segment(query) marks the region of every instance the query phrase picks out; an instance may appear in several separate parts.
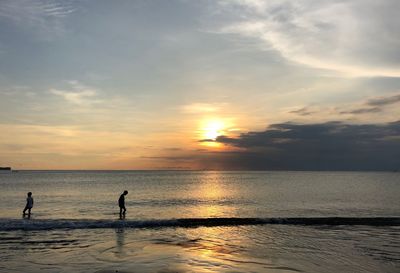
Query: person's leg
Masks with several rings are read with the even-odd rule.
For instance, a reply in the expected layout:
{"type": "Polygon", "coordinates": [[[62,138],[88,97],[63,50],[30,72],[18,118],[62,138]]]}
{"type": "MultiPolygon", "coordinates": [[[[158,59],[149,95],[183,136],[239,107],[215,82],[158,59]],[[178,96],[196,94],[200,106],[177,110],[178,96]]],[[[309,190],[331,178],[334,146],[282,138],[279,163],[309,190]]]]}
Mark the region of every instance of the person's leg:
{"type": "Polygon", "coordinates": [[[126,208],[124,206],[123,208],[123,214],[127,213],[126,212],[126,208]]]}
{"type": "Polygon", "coordinates": [[[122,207],[120,207],[120,211],[119,213],[121,216],[122,212],[122,207]]]}
{"type": "Polygon", "coordinates": [[[28,209],[28,213],[30,216],[31,212],[31,208],[28,209]]]}
{"type": "Polygon", "coordinates": [[[23,211],[23,215],[25,215],[27,209],[28,209],[26,205],[23,211]]]}

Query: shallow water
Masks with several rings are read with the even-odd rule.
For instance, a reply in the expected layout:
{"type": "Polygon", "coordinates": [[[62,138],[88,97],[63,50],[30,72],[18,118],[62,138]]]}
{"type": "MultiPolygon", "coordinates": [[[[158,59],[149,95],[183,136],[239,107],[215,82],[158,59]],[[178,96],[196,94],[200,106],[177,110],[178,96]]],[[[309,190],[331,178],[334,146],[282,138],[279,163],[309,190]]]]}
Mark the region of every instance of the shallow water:
{"type": "Polygon", "coordinates": [[[172,171],[120,172],[22,172],[0,175],[0,218],[18,218],[25,204],[26,192],[32,191],[35,202],[33,211],[35,219],[113,219],[118,211],[117,202],[120,193],[126,188],[129,192],[126,201],[129,219],[157,219],[211,217],[267,217],[338,216],[400,216],[400,173],[342,172],[181,172],[172,171]]]}
{"type": "Polygon", "coordinates": [[[400,228],[398,221],[400,214],[400,173],[310,172],[170,172],[22,172],[0,175],[0,272],[137,272],[400,272],[400,228]],[[223,217],[253,217],[250,219],[301,219],[300,225],[287,222],[252,225],[234,224],[226,227],[223,217]],[[27,191],[32,191],[35,201],[31,219],[22,219],[21,214],[27,191]],[[119,221],[117,202],[119,195],[124,189],[128,190],[126,219],[119,221]],[[178,218],[219,218],[212,226],[209,221],[182,226],[176,224],[178,218]],[[324,217],[329,221],[308,225],[311,217],[324,217]],[[380,226],[373,226],[375,217],[391,220],[380,226]],[[332,222],[333,217],[346,217],[338,222],[332,222]],[[354,224],[351,219],[356,219],[358,223],[354,224]]]}

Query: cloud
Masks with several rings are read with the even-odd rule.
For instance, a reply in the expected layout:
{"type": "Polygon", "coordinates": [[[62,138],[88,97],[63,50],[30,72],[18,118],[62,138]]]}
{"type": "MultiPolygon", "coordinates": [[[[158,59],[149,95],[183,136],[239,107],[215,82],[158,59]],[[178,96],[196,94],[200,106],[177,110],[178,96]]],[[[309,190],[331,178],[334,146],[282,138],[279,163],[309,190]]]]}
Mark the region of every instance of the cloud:
{"type": "Polygon", "coordinates": [[[30,96],[34,96],[35,94],[35,93],[31,91],[29,87],[24,85],[13,85],[15,86],[5,87],[1,87],[0,89],[0,93],[1,95],[10,96],[14,96],[24,94],[22,95],[30,96]]]}
{"type": "Polygon", "coordinates": [[[392,96],[380,97],[372,99],[370,99],[367,103],[368,105],[373,106],[384,106],[400,102],[400,94],[399,94],[392,96]]]}
{"type": "Polygon", "coordinates": [[[161,160],[177,162],[186,161],[192,161],[196,159],[191,156],[143,156],[140,158],[144,159],[155,160],[161,160]]]}
{"type": "Polygon", "coordinates": [[[170,147],[172,148],[164,148],[165,151],[182,151],[182,148],[174,147],[170,147]]]}
{"type": "Polygon", "coordinates": [[[211,103],[192,103],[182,106],[182,108],[181,108],[184,113],[194,114],[211,113],[218,112],[221,108],[222,105],[221,104],[211,103]]]}
{"type": "Polygon", "coordinates": [[[364,121],[373,122],[387,122],[395,120],[398,115],[400,103],[400,93],[397,92],[383,96],[367,97],[366,99],[357,101],[351,103],[333,104],[312,104],[304,106],[298,106],[286,107],[282,109],[282,112],[290,114],[289,118],[295,117],[297,122],[307,120],[311,122],[317,122],[333,120],[333,119],[342,120],[344,115],[350,114],[352,121],[358,120],[358,122],[366,122],[364,121]],[[378,113],[385,113],[380,115],[372,115],[378,113]],[[374,121],[371,120],[372,117],[374,121]]]}
{"type": "Polygon", "coordinates": [[[378,107],[373,107],[371,108],[361,108],[353,110],[347,111],[343,111],[339,113],[343,114],[359,114],[374,113],[378,113],[382,111],[382,109],[378,107]]]}
{"type": "Polygon", "coordinates": [[[302,107],[302,108],[290,111],[289,113],[296,114],[302,116],[308,116],[314,113],[315,112],[308,109],[310,108],[306,107],[302,107]]]}
{"type": "Polygon", "coordinates": [[[92,99],[97,96],[97,90],[91,87],[86,86],[76,81],[70,81],[69,83],[72,89],[73,90],[68,90],[50,89],[50,91],[49,92],[55,95],[62,97],[62,98],[70,103],[80,105],[89,105],[95,103],[101,102],[101,101],[97,99],[92,99]]]}
{"type": "Polygon", "coordinates": [[[372,98],[366,101],[361,108],[358,108],[351,110],[342,111],[339,113],[344,114],[357,114],[374,113],[378,113],[384,111],[387,107],[392,105],[395,104],[400,103],[400,94],[396,94],[396,95],[383,96],[372,98]]]}
{"type": "Polygon", "coordinates": [[[400,57],[397,50],[400,44],[400,37],[397,32],[400,27],[400,20],[395,11],[400,9],[400,2],[396,0],[377,1],[367,0],[344,1],[340,0],[304,0],[294,1],[284,0],[280,1],[254,0],[237,0],[235,1],[220,1],[221,9],[235,18],[220,29],[218,33],[234,34],[257,39],[260,43],[260,49],[277,51],[288,61],[315,68],[334,71],[344,76],[357,77],[400,77],[400,57]]]}
{"type": "Polygon", "coordinates": [[[72,103],[78,104],[82,104],[85,103],[87,98],[92,97],[96,95],[96,92],[92,90],[74,91],[67,91],[63,90],[51,89],[50,91],[51,93],[62,97],[66,100],[72,103]]]}
{"type": "Polygon", "coordinates": [[[72,1],[42,0],[3,0],[0,4],[0,18],[9,20],[22,27],[32,28],[46,33],[58,34],[64,32],[63,20],[75,11],[72,1]]]}
{"type": "MultiPolygon", "coordinates": [[[[271,125],[265,131],[245,133],[236,138],[225,136],[219,136],[215,141],[226,145],[242,149],[242,151],[226,154],[216,154],[212,157],[208,157],[208,161],[214,161],[215,165],[227,169],[266,169],[309,170],[397,170],[400,165],[400,121],[382,124],[348,124],[340,122],[332,122],[313,124],[305,124],[283,123],[271,125]]],[[[203,164],[208,163],[203,160],[203,164]]]]}

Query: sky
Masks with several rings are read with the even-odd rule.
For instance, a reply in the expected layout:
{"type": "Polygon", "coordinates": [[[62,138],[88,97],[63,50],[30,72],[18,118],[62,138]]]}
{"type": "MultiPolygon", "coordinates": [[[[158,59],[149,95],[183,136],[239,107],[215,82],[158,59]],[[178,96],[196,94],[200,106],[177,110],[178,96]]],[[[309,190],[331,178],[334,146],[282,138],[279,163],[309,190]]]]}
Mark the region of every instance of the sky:
{"type": "Polygon", "coordinates": [[[0,166],[11,166],[15,169],[104,169],[127,170],[152,169],[214,170],[398,170],[400,166],[400,23],[398,0],[268,0],[152,0],[146,1],[0,0],[0,166]]]}

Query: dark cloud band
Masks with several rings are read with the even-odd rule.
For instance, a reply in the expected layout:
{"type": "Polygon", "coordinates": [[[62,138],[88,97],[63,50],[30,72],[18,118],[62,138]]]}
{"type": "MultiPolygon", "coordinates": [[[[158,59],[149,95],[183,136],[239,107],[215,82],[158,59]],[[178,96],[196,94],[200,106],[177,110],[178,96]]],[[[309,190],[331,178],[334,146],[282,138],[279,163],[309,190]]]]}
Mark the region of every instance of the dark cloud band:
{"type": "Polygon", "coordinates": [[[243,134],[236,138],[225,136],[220,136],[214,141],[230,146],[242,148],[243,152],[227,154],[214,155],[214,163],[218,162],[217,166],[229,169],[277,169],[300,170],[384,170],[391,171],[400,169],[400,121],[384,124],[347,124],[340,122],[331,122],[316,124],[303,124],[285,123],[272,125],[264,131],[258,132],[250,132],[243,134]]]}

